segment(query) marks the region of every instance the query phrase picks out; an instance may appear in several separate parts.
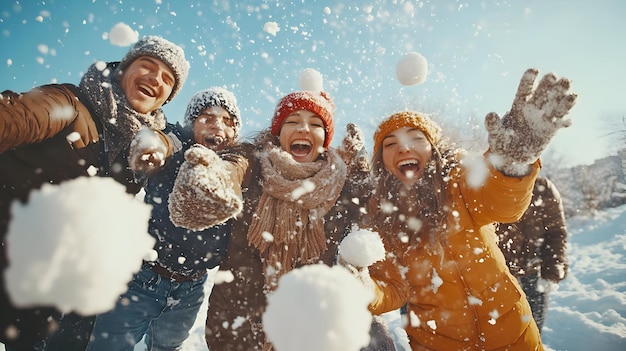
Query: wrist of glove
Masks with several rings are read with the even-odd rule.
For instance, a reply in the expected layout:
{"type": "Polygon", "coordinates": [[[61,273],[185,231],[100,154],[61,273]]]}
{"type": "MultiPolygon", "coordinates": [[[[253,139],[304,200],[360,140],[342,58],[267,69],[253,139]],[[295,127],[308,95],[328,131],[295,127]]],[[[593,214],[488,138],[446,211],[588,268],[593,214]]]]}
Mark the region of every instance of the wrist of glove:
{"type": "Polygon", "coordinates": [[[197,231],[206,229],[210,227],[224,222],[240,213],[243,207],[242,199],[235,190],[236,186],[232,182],[231,177],[223,162],[215,152],[201,145],[196,145],[185,152],[185,161],[181,166],[169,199],[168,207],[170,212],[170,218],[175,225],[197,231]]]}
{"type": "Polygon", "coordinates": [[[152,175],[164,165],[169,152],[169,147],[168,143],[164,142],[165,134],[159,132],[146,127],[144,127],[137,132],[130,145],[128,160],[129,166],[133,172],[143,175],[152,175]]]}
{"type": "Polygon", "coordinates": [[[368,267],[358,267],[354,265],[347,262],[339,255],[337,262],[340,265],[344,267],[358,279],[363,284],[365,288],[373,294],[375,289],[374,287],[374,283],[370,276],[368,267]]]}
{"type": "Polygon", "coordinates": [[[569,79],[565,78],[558,79],[553,73],[545,74],[534,91],[533,86],[539,71],[535,69],[529,69],[524,74],[520,81],[518,88],[511,110],[501,118],[495,113],[489,113],[485,119],[485,125],[487,130],[491,162],[496,169],[510,176],[523,176],[529,173],[530,165],[538,159],[558,130],[571,125],[571,120],[565,120],[564,118],[576,102],[577,94],[568,93],[570,85],[569,79]]]}

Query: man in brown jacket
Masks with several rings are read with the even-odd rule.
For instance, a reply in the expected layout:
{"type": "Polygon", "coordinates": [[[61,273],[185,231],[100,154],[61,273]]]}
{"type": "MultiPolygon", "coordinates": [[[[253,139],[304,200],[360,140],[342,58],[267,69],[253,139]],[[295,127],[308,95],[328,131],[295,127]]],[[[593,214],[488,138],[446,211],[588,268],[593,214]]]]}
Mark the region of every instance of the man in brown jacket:
{"type": "Polygon", "coordinates": [[[511,272],[518,280],[527,296],[535,320],[541,333],[546,318],[550,291],[562,280],[566,277],[568,267],[566,253],[567,232],[564,213],[560,195],[554,184],[545,177],[537,177],[534,187],[532,199],[528,209],[519,222],[506,224],[502,223],[497,225],[497,232],[499,239],[499,246],[503,252],[511,272]]]}
{"type": "MultiPolygon", "coordinates": [[[[143,185],[144,174],[163,164],[165,158],[173,149],[166,136],[158,131],[165,127],[166,119],[161,107],[179,92],[188,74],[189,66],[181,47],[158,36],[147,36],[137,42],[120,62],[96,62],[86,72],[78,86],[71,84],[54,84],[41,86],[24,93],[5,91],[0,94],[0,273],[4,276],[4,271],[10,262],[6,240],[7,232],[11,218],[11,204],[15,201],[28,202],[29,193],[45,184],[57,184],[80,177],[93,176],[111,177],[125,186],[128,193],[137,194],[143,185]],[[146,127],[153,129],[163,144],[155,148],[131,147],[131,143],[139,130],[146,127]]],[[[0,341],[6,345],[7,350],[42,350],[46,339],[58,321],[60,314],[54,307],[22,307],[14,306],[6,289],[4,279],[0,279],[0,341]]],[[[75,317],[75,326],[65,328],[62,322],[60,330],[72,334],[63,340],[75,340],[76,344],[60,343],[57,347],[46,346],[48,350],[84,350],[84,335],[89,335],[93,318],[78,316],[72,313],[63,318],[75,317]]]]}

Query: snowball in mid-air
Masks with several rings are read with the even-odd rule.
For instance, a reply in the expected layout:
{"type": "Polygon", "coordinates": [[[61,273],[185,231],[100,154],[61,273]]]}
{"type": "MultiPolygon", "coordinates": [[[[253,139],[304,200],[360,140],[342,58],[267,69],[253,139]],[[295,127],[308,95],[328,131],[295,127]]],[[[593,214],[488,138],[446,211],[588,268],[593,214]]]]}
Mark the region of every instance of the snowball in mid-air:
{"type": "Polygon", "coordinates": [[[406,86],[421,84],[425,81],[428,71],[428,64],[426,59],[418,53],[414,52],[411,52],[404,55],[398,62],[396,68],[396,75],[399,82],[406,86]]]}
{"type": "Polygon", "coordinates": [[[32,191],[27,205],[16,201],[11,205],[12,220],[9,224],[6,240],[9,265],[5,273],[6,288],[14,304],[19,307],[40,306],[53,306],[64,312],[74,311],[84,315],[101,313],[113,308],[119,296],[127,290],[127,284],[140,268],[144,257],[153,247],[155,240],[147,233],[151,207],[135,199],[125,191],[125,187],[110,178],[94,177],[81,177],[58,185],[44,184],[41,189],[32,191]]]}
{"type": "Polygon", "coordinates": [[[369,332],[372,318],[367,306],[372,299],[372,292],[342,266],[331,267],[321,264],[306,266],[293,270],[281,277],[277,290],[268,295],[268,304],[263,317],[263,327],[267,336],[277,351],[293,350],[308,351],[357,351],[369,344],[370,340],[369,332]]]}
{"type": "Polygon", "coordinates": [[[276,33],[280,31],[279,25],[275,22],[267,22],[264,24],[263,31],[264,31],[271,35],[276,36],[276,33]]]}
{"type": "Polygon", "coordinates": [[[123,22],[119,22],[113,26],[109,34],[109,40],[112,45],[123,47],[128,46],[138,41],[139,33],[123,22]]]}
{"type": "Polygon", "coordinates": [[[312,68],[306,68],[301,71],[299,75],[299,84],[301,89],[314,92],[319,92],[323,90],[323,78],[320,72],[312,68]]]}
{"type": "Polygon", "coordinates": [[[384,245],[378,233],[363,229],[353,229],[341,242],[339,248],[339,256],[348,263],[356,267],[367,267],[376,262],[384,259],[385,255],[385,250],[384,245]]]}

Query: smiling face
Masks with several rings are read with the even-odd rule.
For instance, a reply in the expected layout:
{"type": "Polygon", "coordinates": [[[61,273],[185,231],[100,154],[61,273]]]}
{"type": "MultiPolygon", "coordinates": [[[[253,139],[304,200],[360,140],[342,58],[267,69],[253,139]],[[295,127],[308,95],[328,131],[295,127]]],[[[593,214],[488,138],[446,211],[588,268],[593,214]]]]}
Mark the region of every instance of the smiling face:
{"type": "Polygon", "coordinates": [[[158,109],[166,102],[172,92],[176,82],[174,74],[168,66],[159,60],[150,56],[141,56],[136,59],[123,71],[121,79],[121,87],[131,107],[135,110],[141,113],[148,113],[158,109]]]}
{"type": "Polygon", "coordinates": [[[281,127],[279,135],[279,140],[281,148],[289,153],[298,162],[314,162],[324,150],[325,131],[323,122],[321,118],[313,112],[306,110],[300,110],[292,113],[286,117],[281,127]]]}
{"type": "Polygon", "coordinates": [[[235,132],[235,120],[222,106],[211,106],[201,112],[193,122],[193,131],[194,141],[214,150],[220,150],[234,140],[235,132]]]}
{"type": "Polygon", "coordinates": [[[422,131],[418,129],[409,127],[402,127],[388,134],[382,141],[382,158],[384,167],[395,177],[404,184],[409,186],[415,184],[423,174],[426,166],[432,155],[432,146],[422,131]]]}

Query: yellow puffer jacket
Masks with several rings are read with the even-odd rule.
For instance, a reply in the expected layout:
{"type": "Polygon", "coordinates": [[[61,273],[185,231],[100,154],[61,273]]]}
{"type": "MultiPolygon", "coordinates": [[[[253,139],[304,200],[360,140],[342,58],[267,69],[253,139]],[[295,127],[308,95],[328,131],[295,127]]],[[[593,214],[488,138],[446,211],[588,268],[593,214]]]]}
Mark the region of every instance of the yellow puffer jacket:
{"type": "Polygon", "coordinates": [[[425,249],[423,245],[412,245],[391,241],[396,235],[392,233],[380,233],[386,247],[393,255],[371,267],[370,273],[375,283],[376,298],[369,308],[376,314],[396,309],[408,302],[408,323],[406,329],[413,350],[525,350],[542,350],[541,340],[528,303],[516,280],[509,272],[497,243],[493,222],[510,222],[519,219],[529,204],[534,181],[541,165],[536,161],[530,174],[522,178],[507,177],[492,168],[484,185],[478,188],[471,188],[464,179],[467,175],[465,170],[453,171],[447,190],[453,204],[447,223],[447,230],[438,243],[439,249],[425,249]]]}

